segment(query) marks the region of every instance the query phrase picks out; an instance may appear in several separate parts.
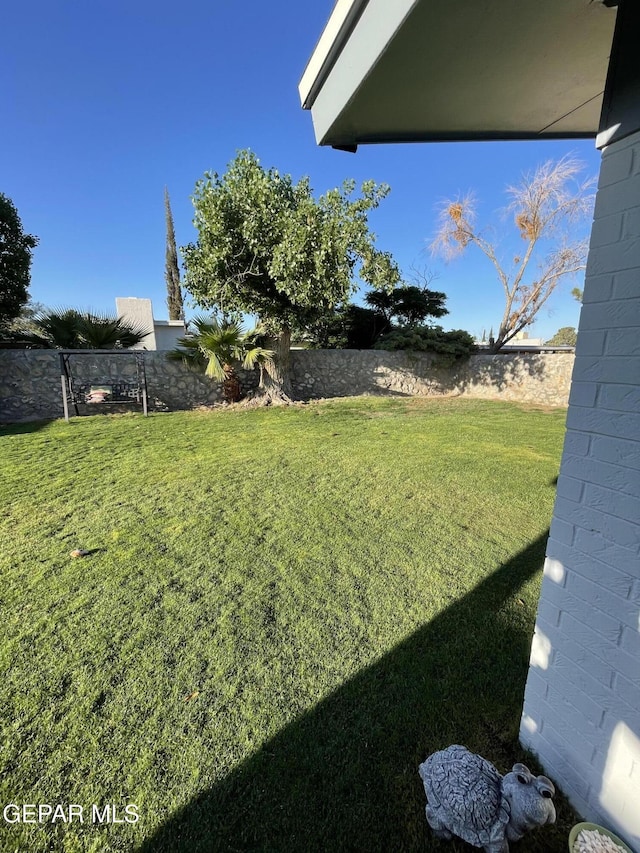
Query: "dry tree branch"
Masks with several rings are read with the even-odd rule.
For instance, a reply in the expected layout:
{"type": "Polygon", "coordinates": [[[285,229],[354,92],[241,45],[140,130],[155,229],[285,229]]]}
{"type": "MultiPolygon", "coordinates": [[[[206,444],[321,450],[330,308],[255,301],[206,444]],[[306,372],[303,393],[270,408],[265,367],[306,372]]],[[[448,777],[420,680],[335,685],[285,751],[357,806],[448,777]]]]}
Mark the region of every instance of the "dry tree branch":
{"type": "Polygon", "coordinates": [[[531,323],[537,312],[546,301],[562,278],[584,268],[586,257],[585,241],[566,242],[565,232],[569,225],[583,218],[591,211],[594,197],[591,191],[594,179],[579,182],[578,177],[584,166],[570,154],[558,160],[545,162],[532,173],[524,175],[520,183],[506,188],[511,200],[506,210],[513,215],[515,226],[527,245],[523,256],[514,258],[516,268],[511,277],[499,261],[495,245],[481,235],[475,228],[475,201],[472,194],[441,202],[436,233],[430,244],[431,252],[450,260],[462,253],[470,244],[475,244],[493,264],[505,294],[505,306],[495,347],[496,351],[518,331],[531,323]],[[525,275],[540,243],[552,240],[563,244],[547,256],[540,275],[531,285],[525,284],[525,275]]]}

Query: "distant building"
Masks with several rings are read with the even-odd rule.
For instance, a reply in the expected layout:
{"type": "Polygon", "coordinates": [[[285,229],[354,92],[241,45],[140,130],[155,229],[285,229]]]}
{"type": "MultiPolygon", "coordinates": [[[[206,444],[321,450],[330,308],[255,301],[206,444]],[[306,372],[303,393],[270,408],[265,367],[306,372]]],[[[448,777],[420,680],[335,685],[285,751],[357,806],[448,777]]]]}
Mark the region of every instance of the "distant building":
{"type": "Polygon", "coordinates": [[[117,315],[128,322],[152,330],[134,349],[158,350],[170,350],[177,346],[178,340],[186,334],[186,326],[184,320],[160,320],[154,319],[151,299],[132,297],[117,297],[116,302],[117,315]]]}
{"type": "MultiPolygon", "coordinates": [[[[529,350],[534,351],[538,349],[560,349],[573,350],[573,347],[548,347],[543,338],[530,338],[527,331],[522,331],[517,333],[514,337],[502,345],[502,351],[510,349],[529,350]]],[[[475,343],[479,348],[488,348],[489,344],[487,339],[483,340],[476,340],[475,343]]]]}
{"type": "Polygon", "coordinates": [[[529,333],[525,331],[519,332],[511,339],[503,345],[505,348],[511,346],[518,347],[524,345],[528,347],[540,347],[544,345],[544,338],[530,338],[529,333]]]}

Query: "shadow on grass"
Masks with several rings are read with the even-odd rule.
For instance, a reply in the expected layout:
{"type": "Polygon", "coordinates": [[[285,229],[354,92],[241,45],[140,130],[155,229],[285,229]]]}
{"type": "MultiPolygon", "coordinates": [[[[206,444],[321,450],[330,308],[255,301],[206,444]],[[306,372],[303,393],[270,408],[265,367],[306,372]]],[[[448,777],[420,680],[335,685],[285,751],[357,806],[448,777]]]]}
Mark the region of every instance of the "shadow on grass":
{"type": "Polygon", "coordinates": [[[15,423],[0,422],[0,437],[12,435],[23,435],[37,432],[45,428],[55,420],[54,418],[48,418],[46,419],[15,423]]]}
{"type": "MultiPolygon", "coordinates": [[[[424,816],[425,797],[416,768],[431,751],[459,742],[489,758],[505,773],[515,761],[526,759],[517,737],[532,632],[531,615],[517,593],[525,582],[543,567],[546,533],[467,594],[281,732],[216,785],[196,797],[139,847],[140,853],[235,851],[362,851],[471,850],[461,842],[445,844],[432,838],[424,816]]],[[[540,831],[540,839],[521,841],[518,850],[562,850],[569,824],[540,831]]]]}

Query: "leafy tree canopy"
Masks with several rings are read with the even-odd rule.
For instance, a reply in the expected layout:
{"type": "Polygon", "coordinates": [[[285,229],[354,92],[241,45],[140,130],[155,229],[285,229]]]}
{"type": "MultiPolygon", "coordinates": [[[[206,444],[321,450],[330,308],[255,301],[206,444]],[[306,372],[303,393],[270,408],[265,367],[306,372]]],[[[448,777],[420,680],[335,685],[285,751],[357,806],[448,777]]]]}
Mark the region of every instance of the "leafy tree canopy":
{"type": "Polygon", "coordinates": [[[428,317],[441,317],[449,313],[444,304],[446,300],[446,294],[413,285],[402,285],[394,288],[390,291],[384,290],[375,290],[368,293],[365,297],[367,304],[384,315],[389,323],[395,322],[401,326],[417,326],[423,324],[428,317]]]}
{"type": "Polygon", "coordinates": [[[546,342],[548,345],[555,346],[575,346],[577,339],[577,333],[575,328],[571,327],[561,327],[551,339],[546,342]]]}
{"type": "Polygon", "coordinates": [[[355,288],[354,276],[357,270],[364,281],[374,286],[391,288],[400,280],[397,268],[390,255],[376,250],[367,219],[368,213],[379,205],[390,189],[369,180],[362,185],[360,196],[355,195],[355,182],[349,181],[315,199],[307,177],[297,182],[273,169],[265,170],[250,151],[240,151],[223,176],[209,172],[197,183],[193,199],[198,241],[182,249],[186,268],[185,285],[197,303],[205,307],[257,315],[275,335],[291,329],[304,329],[324,312],[330,312],[346,301],[355,288]]]}
{"type": "Polygon", "coordinates": [[[436,353],[447,357],[447,362],[452,363],[458,359],[466,358],[476,350],[473,338],[469,333],[463,330],[455,330],[446,332],[439,326],[399,329],[382,336],[376,345],[374,349],[393,350],[409,350],[436,353]]]}
{"type": "Polygon", "coordinates": [[[373,347],[381,336],[398,329],[419,328],[427,323],[428,318],[439,318],[449,313],[445,306],[446,293],[431,290],[428,286],[435,276],[431,273],[413,268],[412,279],[423,284],[411,284],[404,282],[392,288],[378,288],[367,293],[364,298],[369,308],[350,304],[340,307],[333,315],[321,318],[319,322],[309,329],[306,338],[315,346],[321,347],[367,349],[373,347]]]}
{"type": "Polygon", "coordinates": [[[310,326],[303,339],[313,348],[328,348],[371,349],[382,333],[390,328],[390,324],[382,313],[374,309],[351,304],[338,308],[334,313],[320,317],[316,323],[310,326]]]}
{"type": "Polygon", "coordinates": [[[29,299],[21,308],[19,314],[8,324],[7,328],[10,335],[36,331],[34,321],[37,316],[43,314],[47,311],[46,306],[42,303],[29,299]]]}
{"type": "Polygon", "coordinates": [[[32,251],[38,243],[38,237],[24,233],[22,224],[12,200],[0,192],[0,327],[9,323],[19,315],[22,308],[29,299],[28,290],[30,279],[30,270],[32,251]]]}

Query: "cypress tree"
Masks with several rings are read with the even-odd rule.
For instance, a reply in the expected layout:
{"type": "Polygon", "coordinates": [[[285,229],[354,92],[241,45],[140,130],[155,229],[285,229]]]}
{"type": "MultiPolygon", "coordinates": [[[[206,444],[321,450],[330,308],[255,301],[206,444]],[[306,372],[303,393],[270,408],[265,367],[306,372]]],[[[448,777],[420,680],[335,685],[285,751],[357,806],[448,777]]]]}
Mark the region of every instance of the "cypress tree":
{"type": "Polygon", "coordinates": [[[173,220],[168,191],[165,186],[165,207],[167,236],[166,251],[165,277],[167,288],[167,303],[170,321],[184,319],[184,313],[178,261],[173,220]]]}

